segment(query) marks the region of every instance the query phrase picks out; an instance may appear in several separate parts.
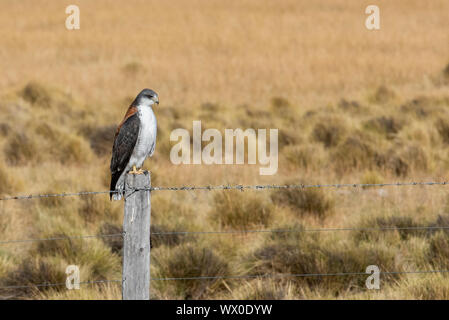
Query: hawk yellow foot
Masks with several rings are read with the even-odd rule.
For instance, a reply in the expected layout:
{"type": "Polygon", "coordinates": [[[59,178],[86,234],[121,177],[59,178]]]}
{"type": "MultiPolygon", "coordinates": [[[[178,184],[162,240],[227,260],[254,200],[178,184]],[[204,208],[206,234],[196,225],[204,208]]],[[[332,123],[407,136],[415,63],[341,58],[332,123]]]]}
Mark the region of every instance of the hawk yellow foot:
{"type": "Polygon", "coordinates": [[[145,172],[141,169],[137,170],[136,166],[133,166],[133,168],[130,172],[129,170],[129,174],[142,174],[145,172]]]}

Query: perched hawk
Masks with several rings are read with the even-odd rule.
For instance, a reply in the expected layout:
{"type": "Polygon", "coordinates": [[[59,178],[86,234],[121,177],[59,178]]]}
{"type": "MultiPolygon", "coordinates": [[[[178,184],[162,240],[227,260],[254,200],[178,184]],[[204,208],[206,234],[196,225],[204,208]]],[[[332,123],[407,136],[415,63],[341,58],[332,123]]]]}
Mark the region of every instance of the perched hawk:
{"type": "Polygon", "coordinates": [[[128,109],[123,120],[118,127],[115,135],[110,166],[111,174],[111,181],[110,190],[119,192],[110,194],[110,198],[119,201],[122,197],[124,189],[124,182],[126,173],[137,174],[142,174],[143,172],[141,168],[146,158],[152,156],[155,149],[157,129],[157,122],[152,106],[159,103],[158,95],[152,90],[148,89],[143,89],[137,96],[128,109]]]}

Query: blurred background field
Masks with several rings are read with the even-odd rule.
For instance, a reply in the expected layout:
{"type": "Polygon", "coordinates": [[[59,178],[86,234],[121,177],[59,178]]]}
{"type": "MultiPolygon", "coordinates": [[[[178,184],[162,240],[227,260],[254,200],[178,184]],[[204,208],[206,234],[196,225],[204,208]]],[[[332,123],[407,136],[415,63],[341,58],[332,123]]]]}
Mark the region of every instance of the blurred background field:
{"type": "MultiPolygon", "coordinates": [[[[69,31],[65,28],[65,8],[74,1],[0,1],[0,188],[1,196],[21,194],[109,189],[109,157],[115,129],[133,98],[144,87],[155,89],[162,101],[155,111],[159,130],[155,156],[146,162],[155,186],[225,184],[311,183],[375,183],[409,181],[446,181],[449,168],[449,2],[442,0],[426,2],[416,0],[380,1],[381,31],[368,31],[365,27],[365,7],[376,2],[331,0],[304,1],[232,0],[127,1],[120,4],[110,1],[77,1],[81,11],[81,30],[69,31]],[[279,128],[279,170],[275,176],[259,176],[258,165],[213,166],[173,165],[169,159],[171,129],[182,127],[191,130],[193,120],[201,120],[204,128],[279,128]]],[[[447,232],[394,230],[381,232],[353,232],[172,236],[152,238],[152,277],[311,273],[364,272],[367,265],[376,264],[384,271],[401,271],[449,269],[449,239],[447,232]]],[[[445,186],[393,188],[329,189],[267,191],[153,192],[152,221],[155,232],[301,228],[449,226],[449,199],[445,186]]],[[[152,282],[153,299],[449,299],[449,278],[443,274],[428,275],[400,275],[383,278],[380,291],[366,290],[363,277],[256,279],[152,282]]],[[[121,243],[115,239],[93,239],[17,244],[0,244],[0,286],[66,281],[65,269],[70,263],[81,266],[81,280],[121,279],[121,243]]],[[[114,233],[121,232],[123,203],[110,201],[107,195],[0,202],[0,241],[6,240],[114,233]]],[[[120,287],[113,283],[85,286],[72,292],[60,287],[0,290],[0,298],[45,299],[121,299],[120,287]]]]}

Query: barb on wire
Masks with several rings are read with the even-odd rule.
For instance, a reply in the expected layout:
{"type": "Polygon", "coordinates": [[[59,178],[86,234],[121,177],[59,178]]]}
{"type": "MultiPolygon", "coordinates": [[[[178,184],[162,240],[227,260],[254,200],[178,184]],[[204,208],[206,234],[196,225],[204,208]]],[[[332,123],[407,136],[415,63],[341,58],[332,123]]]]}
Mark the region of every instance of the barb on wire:
{"type": "MultiPolygon", "coordinates": [[[[66,285],[65,281],[64,283],[43,283],[39,284],[23,285],[0,286],[0,290],[17,289],[21,289],[41,287],[49,287],[64,286],[66,285]]],[[[94,281],[89,281],[79,282],[80,285],[92,284],[111,283],[122,283],[122,280],[98,280],[94,281]]]]}
{"type": "Polygon", "coordinates": [[[105,234],[97,235],[75,236],[66,236],[47,238],[22,239],[16,240],[10,240],[0,241],[0,245],[3,244],[20,243],[31,242],[48,241],[65,240],[86,239],[97,238],[118,237],[123,237],[124,233],[117,233],[115,234],[105,234]]]}
{"type": "MultiPolygon", "coordinates": [[[[185,280],[199,280],[222,279],[241,279],[264,278],[273,278],[296,277],[319,277],[342,276],[358,276],[362,275],[366,276],[370,274],[365,272],[348,272],[346,273],[315,273],[293,274],[272,274],[250,275],[241,275],[219,276],[209,276],[187,277],[183,277],[151,278],[152,281],[162,281],[185,280]]],[[[425,270],[421,271],[401,271],[383,272],[379,272],[380,275],[410,274],[426,274],[445,273],[449,273],[449,270],[425,270]]]]}

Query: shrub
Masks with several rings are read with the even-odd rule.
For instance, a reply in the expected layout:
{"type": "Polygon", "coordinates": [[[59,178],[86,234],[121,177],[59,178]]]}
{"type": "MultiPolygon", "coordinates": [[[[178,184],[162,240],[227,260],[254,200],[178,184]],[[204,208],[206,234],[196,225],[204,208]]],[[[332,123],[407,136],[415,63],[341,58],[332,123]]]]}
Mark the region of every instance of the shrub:
{"type": "Polygon", "coordinates": [[[28,138],[28,136],[24,133],[16,133],[8,139],[5,147],[4,152],[7,162],[12,165],[25,165],[33,160],[37,160],[39,155],[38,148],[34,142],[28,138]]]}
{"type": "MultiPolygon", "coordinates": [[[[177,247],[167,256],[159,255],[154,257],[154,266],[157,267],[158,277],[178,278],[195,277],[217,277],[230,275],[230,268],[228,263],[209,249],[196,246],[187,245],[177,247]]],[[[176,295],[182,299],[203,299],[210,296],[211,294],[224,288],[222,279],[205,279],[203,280],[178,280],[173,283],[176,288],[176,295]]]]}
{"type": "Polygon", "coordinates": [[[21,92],[21,95],[25,100],[33,105],[37,105],[42,107],[49,108],[52,102],[51,95],[47,89],[42,85],[37,82],[33,82],[28,83],[21,92]]]}
{"type": "Polygon", "coordinates": [[[361,109],[361,106],[359,102],[352,100],[353,101],[349,101],[345,99],[341,99],[339,103],[338,102],[338,107],[345,111],[353,112],[362,110],[361,109]]]}
{"type": "Polygon", "coordinates": [[[243,284],[236,289],[237,290],[232,291],[231,299],[248,300],[290,300],[297,299],[297,296],[295,294],[296,289],[294,284],[290,281],[286,281],[277,279],[258,279],[243,284]]]}
{"type": "Polygon", "coordinates": [[[344,126],[333,121],[330,123],[319,123],[314,127],[312,135],[315,140],[322,143],[327,148],[336,146],[342,139],[344,134],[345,134],[346,130],[344,126]]]}
{"type": "Polygon", "coordinates": [[[383,116],[381,117],[375,118],[370,120],[365,123],[365,126],[367,129],[375,131],[388,137],[391,135],[397,134],[402,128],[402,124],[396,119],[392,117],[387,117],[383,116]]]}
{"type": "Polygon", "coordinates": [[[401,239],[401,240],[405,240],[412,236],[426,236],[426,229],[419,229],[415,230],[411,229],[401,229],[404,228],[414,228],[422,226],[413,219],[413,218],[405,216],[388,216],[386,217],[370,217],[366,218],[359,223],[358,228],[363,229],[368,229],[391,228],[391,230],[378,231],[374,230],[360,230],[355,232],[354,238],[358,241],[377,241],[383,234],[388,233],[397,233],[401,239]]]}
{"type": "MultiPolygon", "coordinates": [[[[367,266],[375,264],[382,270],[395,270],[395,254],[394,250],[368,244],[357,246],[350,242],[334,243],[327,243],[318,237],[304,236],[301,241],[293,242],[276,241],[265,245],[255,251],[252,258],[255,266],[253,274],[317,274],[365,272],[367,266]]],[[[308,285],[314,288],[325,287],[333,291],[334,295],[342,294],[348,290],[360,288],[365,289],[365,277],[294,277],[290,278],[300,286],[308,285]]]]}
{"type": "Polygon", "coordinates": [[[348,137],[343,143],[338,146],[332,154],[331,157],[334,161],[334,165],[337,172],[341,174],[355,170],[364,169],[371,169],[376,166],[376,161],[375,161],[377,153],[373,148],[369,142],[369,139],[363,138],[356,134],[355,135],[348,137]]]}
{"type": "Polygon", "coordinates": [[[334,204],[333,200],[326,195],[323,190],[316,188],[287,188],[278,190],[272,193],[271,198],[273,202],[279,205],[286,205],[294,209],[300,214],[311,214],[321,218],[323,218],[332,211],[334,204]]]}
{"type": "Polygon", "coordinates": [[[86,138],[90,141],[90,145],[93,150],[98,156],[102,156],[111,154],[114,137],[116,130],[116,125],[107,125],[109,126],[104,126],[93,128],[86,128],[86,138]]]}
{"type": "Polygon", "coordinates": [[[223,226],[235,229],[247,229],[248,227],[260,225],[264,226],[268,226],[272,216],[273,210],[273,206],[263,197],[250,192],[244,192],[232,190],[216,193],[213,198],[214,204],[214,208],[212,214],[213,219],[220,222],[219,223],[223,226]]]}
{"type": "Polygon", "coordinates": [[[19,177],[14,176],[11,172],[0,163],[0,194],[11,194],[17,191],[22,190],[24,185],[23,180],[19,177]]]}
{"type": "Polygon", "coordinates": [[[373,102],[381,104],[384,104],[394,99],[396,96],[395,92],[391,90],[385,86],[380,86],[376,91],[373,96],[373,102]]]}
{"type": "Polygon", "coordinates": [[[449,238],[447,232],[443,231],[436,232],[431,238],[430,241],[428,259],[430,263],[437,268],[441,268],[445,269],[449,268],[449,238]]]}
{"type": "MultiPolygon", "coordinates": [[[[66,267],[70,264],[56,257],[30,257],[27,258],[19,264],[17,269],[12,272],[5,278],[0,281],[5,286],[32,286],[33,284],[54,283],[64,283],[67,276],[65,273],[66,267]]],[[[8,289],[9,294],[19,298],[23,298],[38,290],[43,291],[51,289],[53,287],[45,286],[40,287],[18,288],[8,289]]],[[[66,290],[64,286],[62,290],[66,290]]]]}
{"type": "Polygon", "coordinates": [[[286,159],[292,164],[297,167],[302,168],[309,170],[313,170],[314,169],[319,170],[323,169],[326,159],[326,154],[324,151],[322,146],[317,144],[309,145],[291,146],[287,147],[284,151],[286,159]]]}
{"type": "Polygon", "coordinates": [[[290,129],[280,129],[278,135],[278,143],[279,149],[283,148],[286,146],[296,145],[300,143],[301,139],[297,132],[297,131],[290,129]]]}
{"type": "Polygon", "coordinates": [[[439,119],[436,123],[436,127],[440,135],[443,142],[447,144],[449,144],[449,121],[443,119],[439,119]]]}

